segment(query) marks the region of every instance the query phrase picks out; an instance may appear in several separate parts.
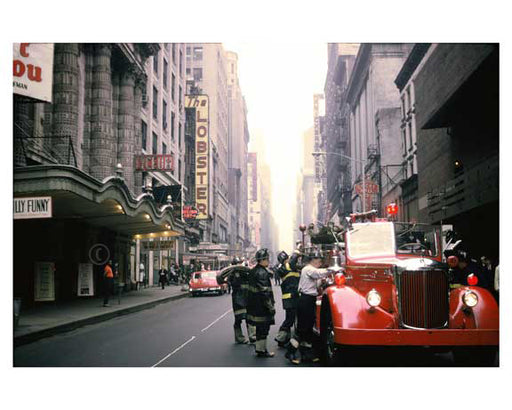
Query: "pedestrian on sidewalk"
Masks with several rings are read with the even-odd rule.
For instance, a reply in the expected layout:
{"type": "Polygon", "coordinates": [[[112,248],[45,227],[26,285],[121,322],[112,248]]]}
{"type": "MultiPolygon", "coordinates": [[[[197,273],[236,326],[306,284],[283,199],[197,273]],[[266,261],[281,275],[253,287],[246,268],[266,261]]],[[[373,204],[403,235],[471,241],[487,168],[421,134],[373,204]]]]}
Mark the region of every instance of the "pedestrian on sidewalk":
{"type": "Polygon", "coordinates": [[[247,322],[256,327],[256,336],[255,349],[257,357],[273,357],[275,352],[269,352],[267,348],[267,338],[271,325],[275,324],[274,315],[275,315],[274,300],[271,281],[271,273],[266,269],[269,265],[269,254],[268,249],[264,248],[257,251],[255,256],[256,260],[256,265],[249,271],[248,288],[247,322]]]}
{"type": "Polygon", "coordinates": [[[165,284],[167,280],[166,270],[161,267],[158,272],[159,276],[159,283],[161,284],[161,288],[163,289],[165,288],[165,284]]]}
{"type": "Polygon", "coordinates": [[[103,306],[105,307],[109,307],[109,298],[111,295],[113,290],[114,284],[114,275],[112,269],[112,261],[110,260],[105,266],[103,276],[104,293],[104,297],[103,306]]]}
{"type": "Polygon", "coordinates": [[[139,266],[139,278],[140,282],[139,283],[142,288],[143,285],[144,289],[146,287],[145,276],[145,267],[143,263],[141,262],[139,266]]]}

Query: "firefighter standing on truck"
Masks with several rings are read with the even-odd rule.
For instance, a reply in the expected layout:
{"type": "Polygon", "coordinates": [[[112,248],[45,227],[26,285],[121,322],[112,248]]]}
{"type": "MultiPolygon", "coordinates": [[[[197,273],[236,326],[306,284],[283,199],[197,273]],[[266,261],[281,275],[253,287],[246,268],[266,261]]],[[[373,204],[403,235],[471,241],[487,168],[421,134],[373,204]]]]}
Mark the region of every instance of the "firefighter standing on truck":
{"type": "Polygon", "coordinates": [[[298,256],[295,252],[290,259],[285,251],[281,251],[277,257],[280,265],[276,271],[276,275],[279,275],[281,279],[281,287],[283,308],[286,312],[284,320],[275,339],[280,347],[284,347],[289,341],[291,337],[291,329],[295,322],[299,296],[298,289],[300,274],[297,269],[297,262],[298,256]]]}
{"type": "MultiPolygon", "coordinates": [[[[302,270],[299,283],[299,297],[297,315],[297,333],[300,342],[299,347],[301,355],[302,361],[311,361],[316,362],[320,360],[313,348],[313,342],[314,336],[313,329],[315,321],[316,307],[316,299],[318,294],[317,285],[317,280],[324,278],[330,274],[330,269],[321,269],[322,261],[322,256],[320,250],[315,250],[309,257],[309,262],[302,270]]],[[[296,359],[291,361],[298,365],[298,360],[296,359]]]]}
{"type": "MultiPolygon", "coordinates": [[[[235,342],[243,344],[248,343],[248,340],[244,337],[241,326],[242,320],[246,321],[248,335],[250,343],[256,342],[255,327],[248,324],[246,316],[247,314],[248,286],[248,271],[241,269],[234,269],[229,276],[227,280],[232,289],[232,305],[235,318],[234,326],[235,342]]],[[[239,265],[242,267],[241,262],[236,256],[232,261],[233,266],[239,265]]]]}
{"type": "Polygon", "coordinates": [[[271,325],[275,324],[274,315],[275,315],[274,300],[271,281],[271,274],[267,269],[269,262],[269,254],[268,249],[264,248],[257,251],[255,256],[257,264],[250,270],[249,279],[247,313],[247,322],[256,327],[256,336],[255,349],[257,357],[274,357],[274,352],[267,351],[267,338],[271,325]]]}

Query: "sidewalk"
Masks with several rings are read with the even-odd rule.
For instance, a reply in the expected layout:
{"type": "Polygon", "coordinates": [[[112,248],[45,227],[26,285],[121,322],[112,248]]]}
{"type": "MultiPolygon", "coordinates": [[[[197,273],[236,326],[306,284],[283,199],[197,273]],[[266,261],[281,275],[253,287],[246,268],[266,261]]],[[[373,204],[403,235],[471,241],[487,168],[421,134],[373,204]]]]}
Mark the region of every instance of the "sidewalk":
{"type": "Polygon", "coordinates": [[[77,299],[70,301],[54,303],[50,302],[26,310],[21,309],[18,326],[14,331],[14,347],[27,343],[86,325],[108,320],[114,317],[152,307],[158,304],[179,298],[188,297],[188,291],[181,291],[182,285],[169,285],[163,290],[158,286],[150,287],[123,293],[120,298],[120,302],[117,294],[109,300],[110,307],[103,307],[103,298],[99,295],[95,297],[77,299]]]}

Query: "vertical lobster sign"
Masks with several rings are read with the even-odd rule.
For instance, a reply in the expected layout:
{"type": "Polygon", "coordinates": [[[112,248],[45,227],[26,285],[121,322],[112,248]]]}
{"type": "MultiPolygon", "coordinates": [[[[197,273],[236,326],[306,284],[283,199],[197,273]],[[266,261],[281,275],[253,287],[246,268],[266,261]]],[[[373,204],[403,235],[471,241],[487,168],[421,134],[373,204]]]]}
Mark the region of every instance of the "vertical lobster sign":
{"type": "Polygon", "coordinates": [[[209,215],[209,123],[209,101],[207,95],[186,95],[186,108],[195,109],[195,155],[196,159],[195,172],[195,195],[197,214],[196,219],[201,220],[208,219],[209,215]]]}

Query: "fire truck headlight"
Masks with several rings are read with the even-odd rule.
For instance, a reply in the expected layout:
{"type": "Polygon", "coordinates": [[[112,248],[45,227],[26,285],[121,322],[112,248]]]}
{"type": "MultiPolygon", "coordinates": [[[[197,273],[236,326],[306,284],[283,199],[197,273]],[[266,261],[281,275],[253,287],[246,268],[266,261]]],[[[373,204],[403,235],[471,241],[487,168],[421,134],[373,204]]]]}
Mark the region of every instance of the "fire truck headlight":
{"type": "Polygon", "coordinates": [[[369,306],[374,307],[376,307],[380,305],[381,301],[381,297],[379,293],[379,292],[374,289],[373,289],[367,294],[366,299],[366,300],[369,306]]]}
{"type": "Polygon", "coordinates": [[[478,303],[478,297],[476,293],[470,290],[469,290],[465,292],[463,296],[463,303],[468,307],[473,307],[477,305],[478,303]]]}

